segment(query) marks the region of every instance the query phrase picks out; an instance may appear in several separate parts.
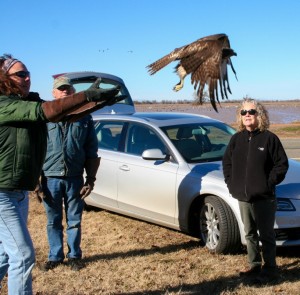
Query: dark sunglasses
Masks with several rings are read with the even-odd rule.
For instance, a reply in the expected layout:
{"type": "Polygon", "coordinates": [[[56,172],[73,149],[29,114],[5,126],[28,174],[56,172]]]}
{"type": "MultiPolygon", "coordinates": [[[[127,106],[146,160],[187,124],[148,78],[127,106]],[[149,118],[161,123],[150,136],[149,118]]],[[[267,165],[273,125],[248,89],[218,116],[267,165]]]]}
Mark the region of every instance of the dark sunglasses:
{"type": "Polygon", "coordinates": [[[13,76],[13,75],[18,77],[21,78],[25,78],[30,77],[30,72],[26,71],[20,71],[10,74],[9,75],[9,76],[13,76]]]}
{"type": "Polygon", "coordinates": [[[250,114],[248,115],[254,115],[258,112],[254,109],[247,110],[243,109],[245,110],[241,110],[240,113],[243,117],[244,116],[248,113],[250,114]]]}
{"type": "Polygon", "coordinates": [[[65,90],[69,91],[71,88],[71,86],[67,85],[63,85],[57,88],[57,89],[61,91],[65,91],[65,90]]]}

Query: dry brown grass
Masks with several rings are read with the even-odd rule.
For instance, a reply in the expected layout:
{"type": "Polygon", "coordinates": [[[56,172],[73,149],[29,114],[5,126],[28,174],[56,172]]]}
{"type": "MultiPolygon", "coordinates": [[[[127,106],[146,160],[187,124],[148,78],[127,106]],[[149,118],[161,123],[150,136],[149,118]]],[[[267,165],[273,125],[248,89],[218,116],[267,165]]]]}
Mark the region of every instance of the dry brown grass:
{"type": "Polygon", "coordinates": [[[276,134],[281,138],[300,138],[300,122],[294,122],[290,124],[273,124],[270,126],[270,130],[276,134]]]}
{"type": "MultiPolygon", "coordinates": [[[[40,266],[47,258],[46,218],[42,204],[38,203],[36,199],[30,199],[30,218],[29,225],[36,251],[37,264],[33,271],[33,281],[34,295],[48,295],[61,294],[66,295],[109,294],[220,294],[238,294],[242,295],[255,294],[299,294],[300,286],[300,266],[299,253],[300,248],[280,249],[278,255],[278,263],[280,267],[280,279],[277,284],[272,284],[258,287],[247,285],[247,281],[241,280],[236,272],[246,266],[246,255],[245,250],[236,255],[212,255],[204,248],[200,247],[198,240],[178,232],[104,211],[85,211],[83,217],[83,229],[82,246],[86,267],[77,272],[72,271],[66,264],[46,273],[40,270],[40,266]]],[[[2,294],[6,294],[6,282],[4,281],[2,294]]]]}

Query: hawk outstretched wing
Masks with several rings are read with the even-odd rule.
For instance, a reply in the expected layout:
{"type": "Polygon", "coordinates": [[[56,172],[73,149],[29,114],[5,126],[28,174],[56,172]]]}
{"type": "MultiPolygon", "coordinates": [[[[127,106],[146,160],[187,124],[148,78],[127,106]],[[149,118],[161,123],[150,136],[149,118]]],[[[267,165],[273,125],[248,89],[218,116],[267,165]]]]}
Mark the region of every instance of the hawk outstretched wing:
{"type": "Polygon", "coordinates": [[[187,75],[191,74],[191,83],[194,85],[200,105],[203,101],[204,89],[207,84],[210,101],[216,112],[217,110],[216,101],[220,104],[219,99],[219,89],[223,100],[225,96],[228,100],[227,90],[231,94],[228,77],[227,68],[229,64],[236,77],[236,73],[231,61],[230,57],[238,55],[230,47],[230,43],[227,34],[217,34],[201,38],[190,44],[177,48],[167,55],[147,66],[148,72],[152,75],[170,63],[177,60],[180,61],[175,68],[180,78],[180,82],[174,86],[173,90],[178,91],[183,88],[184,80],[187,75]]]}

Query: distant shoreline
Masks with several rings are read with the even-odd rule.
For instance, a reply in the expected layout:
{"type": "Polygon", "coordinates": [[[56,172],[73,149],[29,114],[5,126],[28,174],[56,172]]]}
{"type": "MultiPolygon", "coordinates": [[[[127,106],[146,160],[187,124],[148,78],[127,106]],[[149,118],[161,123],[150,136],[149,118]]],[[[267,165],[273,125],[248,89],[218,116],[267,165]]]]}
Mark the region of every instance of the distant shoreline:
{"type": "MultiPolygon", "coordinates": [[[[221,102],[221,104],[218,108],[218,113],[214,111],[211,105],[207,102],[201,105],[198,105],[191,103],[135,103],[136,110],[139,112],[178,112],[193,113],[208,116],[215,119],[220,120],[228,124],[232,124],[235,122],[236,114],[236,110],[239,105],[241,101],[227,101],[225,102],[221,102]]],[[[287,124],[300,122],[300,100],[290,100],[286,101],[261,101],[268,110],[271,124],[287,124]]]]}
{"type": "MultiPolygon", "coordinates": [[[[195,105],[191,103],[135,103],[136,111],[141,112],[177,112],[192,113],[201,115],[205,115],[224,122],[234,127],[235,127],[236,110],[240,103],[240,101],[228,101],[221,103],[221,107],[218,107],[218,113],[214,111],[209,103],[205,103],[202,105],[195,105]]],[[[270,130],[282,138],[300,138],[300,100],[290,100],[288,101],[266,101],[262,102],[269,112],[270,122],[270,130]]]]}

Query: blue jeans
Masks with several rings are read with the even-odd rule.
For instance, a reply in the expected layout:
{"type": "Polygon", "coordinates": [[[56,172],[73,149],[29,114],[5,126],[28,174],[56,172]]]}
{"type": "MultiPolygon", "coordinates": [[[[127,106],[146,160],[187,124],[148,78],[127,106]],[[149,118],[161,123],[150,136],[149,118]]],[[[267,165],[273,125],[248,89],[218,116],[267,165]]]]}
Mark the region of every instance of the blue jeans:
{"type": "Polygon", "coordinates": [[[80,247],[81,241],[81,226],[82,214],[84,206],[84,202],[80,196],[80,191],[83,186],[83,176],[78,176],[74,177],[43,177],[42,184],[42,188],[45,195],[46,196],[43,202],[47,216],[47,232],[49,247],[48,261],[63,261],[65,257],[64,255],[63,242],[63,203],[66,217],[67,231],[66,229],[68,250],[67,257],[70,258],[82,258],[82,252],[80,247]]]}
{"type": "Polygon", "coordinates": [[[28,209],[29,202],[28,197],[28,193],[25,191],[10,191],[0,190],[0,282],[8,271],[8,294],[16,295],[17,294],[32,294],[32,277],[31,273],[35,262],[35,254],[33,244],[27,227],[28,209]]]}

